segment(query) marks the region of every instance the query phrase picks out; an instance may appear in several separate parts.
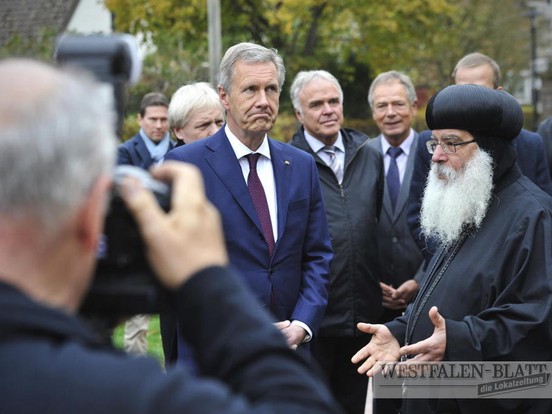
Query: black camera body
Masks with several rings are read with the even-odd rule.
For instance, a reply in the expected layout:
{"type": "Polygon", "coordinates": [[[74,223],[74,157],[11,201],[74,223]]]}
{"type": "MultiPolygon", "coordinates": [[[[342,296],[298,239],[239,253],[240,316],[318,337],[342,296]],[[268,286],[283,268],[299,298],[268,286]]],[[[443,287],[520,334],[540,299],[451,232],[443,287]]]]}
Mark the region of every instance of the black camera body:
{"type": "Polygon", "coordinates": [[[135,314],[158,313],[160,308],[160,303],[166,301],[168,293],[160,286],[147,260],[145,247],[136,222],[128,210],[119,193],[119,185],[125,177],[132,177],[139,180],[142,186],[152,192],[161,208],[165,211],[169,211],[171,192],[168,184],[154,180],[145,170],[138,167],[130,166],[119,166],[115,168],[113,177],[114,183],[111,195],[111,199],[97,256],[97,265],[93,281],[86,298],[81,308],[81,313],[87,314],[113,316],[117,315],[122,316],[135,314]]]}
{"type": "MultiPolygon", "coordinates": [[[[135,314],[158,313],[168,294],[158,283],[147,260],[145,249],[138,227],[119,194],[119,184],[124,177],[131,176],[139,180],[144,187],[152,191],[161,207],[168,212],[170,203],[170,187],[166,184],[152,179],[148,172],[140,168],[131,166],[117,166],[114,171],[113,177],[114,183],[103,233],[97,256],[97,266],[92,284],[80,310],[81,315],[88,317],[115,321],[122,317],[135,314]]],[[[59,63],[76,66],[89,71],[100,81],[112,87],[114,95],[118,121],[114,127],[119,133],[124,117],[124,102],[125,86],[138,80],[141,64],[131,37],[125,34],[116,34],[107,36],[96,35],[84,36],[64,36],[59,39],[56,50],[56,59],[59,63]]]]}
{"type": "Polygon", "coordinates": [[[83,68],[90,72],[100,81],[108,85],[113,89],[117,118],[116,133],[120,135],[124,119],[125,95],[126,85],[136,83],[139,79],[142,67],[135,40],[128,34],[114,34],[110,35],[63,35],[58,39],[55,52],[55,58],[58,63],[83,68]]]}

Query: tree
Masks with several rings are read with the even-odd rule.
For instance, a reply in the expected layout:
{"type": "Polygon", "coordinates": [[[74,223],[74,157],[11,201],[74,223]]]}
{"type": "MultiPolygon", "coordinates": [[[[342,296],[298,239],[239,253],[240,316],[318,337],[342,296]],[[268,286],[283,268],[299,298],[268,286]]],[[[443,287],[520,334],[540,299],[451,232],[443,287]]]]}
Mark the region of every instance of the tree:
{"type": "MultiPolygon", "coordinates": [[[[465,54],[476,50],[491,55],[508,72],[515,72],[528,63],[527,19],[523,17],[520,2],[516,0],[389,0],[383,2],[372,0],[223,0],[221,4],[223,41],[223,49],[239,41],[252,41],[280,50],[286,65],[288,85],[299,70],[327,69],[340,80],[346,97],[345,113],[347,117],[369,118],[366,94],[371,81],[379,72],[393,69],[405,71],[417,85],[426,85],[431,91],[451,83],[450,74],[456,62],[465,54]]],[[[144,68],[144,81],[149,87],[171,93],[179,86],[191,80],[208,80],[207,19],[206,0],[105,0],[108,7],[115,15],[115,23],[117,30],[141,35],[155,45],[155,53],[147,57],[144,68]]],[[[292,113],[286,86],[281,99],[281,111],[292,113]]]]}

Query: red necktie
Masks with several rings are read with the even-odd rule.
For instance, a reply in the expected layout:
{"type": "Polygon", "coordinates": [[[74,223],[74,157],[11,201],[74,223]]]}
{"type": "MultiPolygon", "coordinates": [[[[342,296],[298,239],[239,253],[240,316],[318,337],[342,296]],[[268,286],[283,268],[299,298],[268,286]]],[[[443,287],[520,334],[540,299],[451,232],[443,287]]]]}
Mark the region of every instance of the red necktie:
{"type": "Polygon", "coordinates": [[[247,181],[248,189],[258,216],[264,238],[268,246],[270,257],[274,249],[275,243],[270,215],[265,192],[261,182],[257,173],[257,162],[260,155],[259,153],[253,153],[246,156],[249,162],[250,170],[247,181]]]}

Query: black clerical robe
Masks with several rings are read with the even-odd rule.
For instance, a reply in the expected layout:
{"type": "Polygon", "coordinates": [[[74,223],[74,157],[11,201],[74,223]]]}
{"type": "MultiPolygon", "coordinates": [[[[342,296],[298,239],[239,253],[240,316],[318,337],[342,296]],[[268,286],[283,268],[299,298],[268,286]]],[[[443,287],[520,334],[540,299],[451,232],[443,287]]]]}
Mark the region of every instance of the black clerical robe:
{"type": "MultiPolygon", "coordinates": [[[[416,299],[402,317],[386,324],[401,345],[416,343],[432,335],[434,327],[428,315],[431,306],[437,306],[441,315],[446,319],[446,348],[444,361],[552,361],[551,301],[552,297],[552,198],[539,189],[514,166],[497,184],[487,213],[479,229],[468,231],[460,242],[435,254],[416,299]]],[[[405,413],[421,414],[428,412],[503,413],[512,412],[551,413],[550,400],[412,400],[405,400],[405,413]]]]}

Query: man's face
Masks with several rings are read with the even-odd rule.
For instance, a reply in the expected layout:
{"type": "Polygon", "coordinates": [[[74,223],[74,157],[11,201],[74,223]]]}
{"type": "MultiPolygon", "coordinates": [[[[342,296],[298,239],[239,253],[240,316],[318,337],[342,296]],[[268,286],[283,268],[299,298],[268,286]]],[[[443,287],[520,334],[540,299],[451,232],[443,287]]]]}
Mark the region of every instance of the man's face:
{"type": "Polygon", "coordinates": [[[224,122],[223,112],[217,108],[206,108],[199,108],[191,112],[188,117],[188,121],[183,128],[175,128],[174,132],[178,139],[182,140],[187,144],[212,135],[220,129],[224,122]]]}
{"type": "Polygon", "coordinates": [[[478,228],[484,218],[491,199],[493,184],[493,161],[491,156],[483,150],[476,150],[471,158],[462,170],[458,171],[444,164],[433,164],[429,173],[422,201],[420,216],[420,222],[422,231],[426,236],[435,237],[443,244],[448,245],[459,239],[462,232],[466,225],[478,228]],[[447,178],[443,179],[444,174],[447,178]]]}
{"type": "Polygon", "coordinates": [[[156,142],[158,142],[163,139],[169,128],[168,117],[168,108],[164,106],[150,106],[145,109],[144,116],[138,115],[138,120],[141,127],[145,132],[149,138],[156,142]]]}
{"type": "MultiPolygon", "coordinates": [[[[467,131],[451,129],[445,129],[441,130],[432,130],[432,138],[434,142],[445,142],[450,149],[448,153],[442,150],[441,145],[437,145],[432,156],[432,162],[439,165],[445,166],[453,169],[458,172],[462,171],[467,163],[472,159],[474,155],[479,149],[478,145],[474,142],[462,145],[463,142],[473,141],[474,137],[467,131]],[[454,146],[452,144],[461,144],[454,146]],[[455,150],[455,152],[450,152],[455,150]]],[[[439,179],[446,179],[445,174],[439,174],[439,179]]]]}
{"type": "Polygon", "coordinates": [[[303,124],[306,131],[313,136],[327,145],[330,145],[334,143],[343,124],[343,106],[340,100],[340,96],[338,88],[328,80],[322,79],[315,79],[302,89],[299,96],[301,110],[296,112],[297,119],[303,124]]]}
{"type": "MultiPolygon", "coordinates": [[[[464,67],[458,69],[455,75],[455,84],[459,85],[468,84],[472,84],[481,86],[486,87],[491,89],[495,89],[493,79],[494,78],[492,69],[490,65],[486,64],[470,68],[464,67]]],[[[500,87],[496,89],[501,89],[500,87]]]]}
{"type": "Polygon", "coordinates": [[[275,66],[272,62],[256,63],[249,63],[238,61],[235,65],[231,85],[231,94],[219,87],[219,94],[221,101],[227,112],[227,122],[230,129],[239,139],[262,136],[272,129],[278,114],[280,90],[278,83],[277,71],[275,66]]]}
{"type": "Polygon", "coordinates": [[[374,90],[373,97],[373,118],[384,137],[393,145],[400,145],[409,135],[412,122],[417,110],[417,103],[410,104],[406,87],[398,81],[394,81],[379,84],[374,90]]]}

